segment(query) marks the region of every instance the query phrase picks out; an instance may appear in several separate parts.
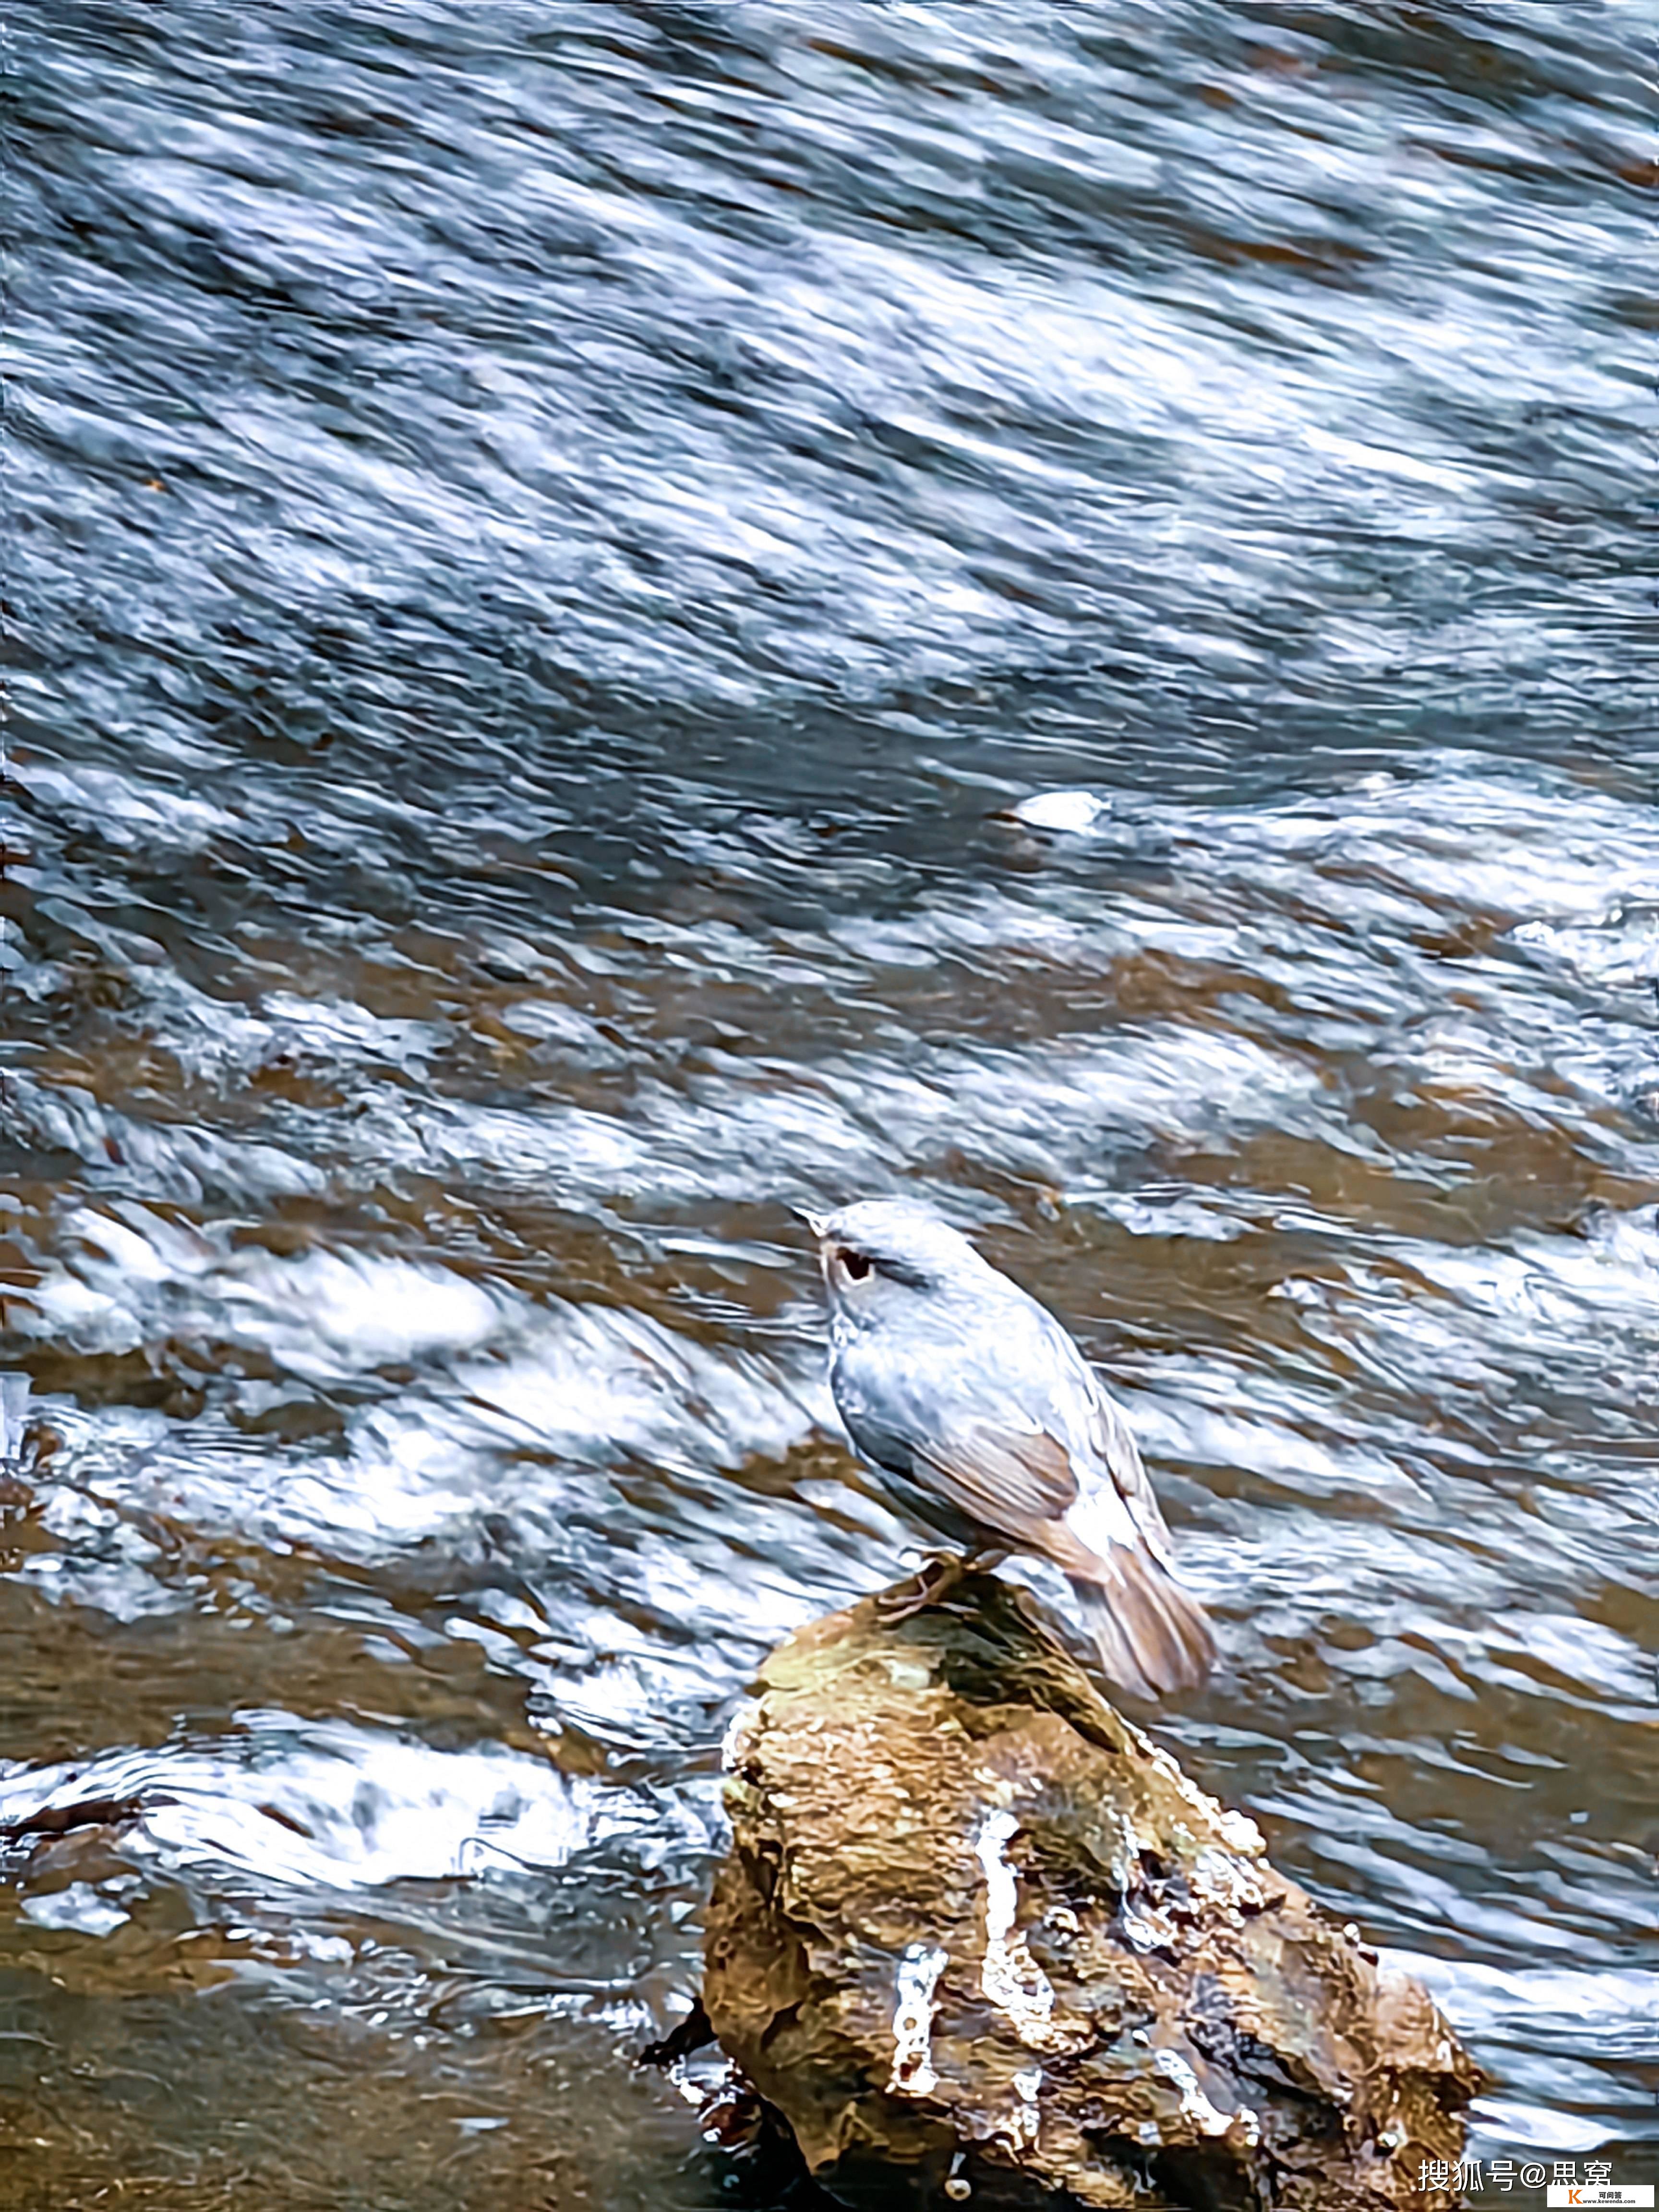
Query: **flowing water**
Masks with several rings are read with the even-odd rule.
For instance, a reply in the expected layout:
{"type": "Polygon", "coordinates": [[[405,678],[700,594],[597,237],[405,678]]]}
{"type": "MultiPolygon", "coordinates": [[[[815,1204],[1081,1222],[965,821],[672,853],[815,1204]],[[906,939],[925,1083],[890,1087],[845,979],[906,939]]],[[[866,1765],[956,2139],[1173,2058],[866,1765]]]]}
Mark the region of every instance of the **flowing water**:
{"type": "Polygon", "coordinates": [[[1644,4],[928,4],[16,0],[5,39],[10,709],[0,1160],[6,1343],[46,1432],[0,1507],[0,1820],[106,1798],[123,1817],[19,1838],[0,1862],[0,2204],[495,2212],[775,2203],[636,2055],[694,1991],[725,1723],[763,1652],[793,1626],[893,1577],[909,1542],[836,1439],[800,1206],[896,1188],[922,1191],[1066,1318],[1125,1398],[1226,1655],[1212,1686],[1157,1721],[1189,1771],[1261,1822],[1278,1863],[1429,1979],[1492,2077],[1475,2149],[1608,2156],[1630,2180],[1658,2172],[1659,690],[1652,650],[1654,18],[1644,4]]]}

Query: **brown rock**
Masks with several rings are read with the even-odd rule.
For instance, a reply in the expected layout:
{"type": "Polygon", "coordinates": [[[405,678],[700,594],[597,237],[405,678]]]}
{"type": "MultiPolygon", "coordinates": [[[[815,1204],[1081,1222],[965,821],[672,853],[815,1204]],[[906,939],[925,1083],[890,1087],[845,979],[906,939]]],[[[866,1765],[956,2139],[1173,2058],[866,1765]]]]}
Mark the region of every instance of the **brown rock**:
{"type": "Polygon", "coordinates": [[[1462,2110],[1481,2079],[1420,1985],[1379,1968],[1357,1939],[1268,1865],[1255,1825],[1198,1791],[1167,1754],[1119,1716],[1039,1626],[1030,1601],[1009,1583],[979,1575],[959,1584],[951,1602],[884,1626],[875,1599],[809,1626],[775,1652],[731,1742],[727,1802],[734,1834],[708,1912],[703,2002],[720,2043],[789,2125],[818,2179],[843,2194],[898,2165],[948,2201],[1018,2203],[1058,2191],[1088,2206],[1322,2212],[1443,2212],[1451,2197],[1417,2187],[1421,2161],[1460,2157],[1462,2110]]]}

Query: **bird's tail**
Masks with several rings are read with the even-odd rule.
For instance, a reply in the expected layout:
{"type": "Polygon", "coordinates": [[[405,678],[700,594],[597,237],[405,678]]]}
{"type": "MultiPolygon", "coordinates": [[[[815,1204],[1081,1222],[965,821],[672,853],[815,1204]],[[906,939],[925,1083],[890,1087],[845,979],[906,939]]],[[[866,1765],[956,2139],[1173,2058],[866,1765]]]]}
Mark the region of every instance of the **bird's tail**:
{"type": "Polygon", "coordinates": [[[1119,1688],[1149,1699],[1199,1685],[1207,1674],[1216,1656],[1213,1635],[1201,1607],[1151,1553],[1115,1547],[1088,1578],[1074,1571],[1067,1575],[1107,1675],[1119,1688]]]}

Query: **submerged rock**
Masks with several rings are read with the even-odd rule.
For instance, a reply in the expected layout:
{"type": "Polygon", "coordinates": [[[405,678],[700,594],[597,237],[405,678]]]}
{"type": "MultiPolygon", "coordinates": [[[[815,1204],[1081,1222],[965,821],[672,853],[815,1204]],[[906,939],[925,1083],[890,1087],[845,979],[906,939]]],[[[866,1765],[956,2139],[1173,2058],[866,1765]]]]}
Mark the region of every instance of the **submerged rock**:
{"type": "Polygon", "coordinates": [[[1060,2191],[1086,2206],[1326,2212],[1448,2206],[1446,2191],[1418,2188],[1422,2161],[1458,2160],[1464,2106],[1480,2077],[1421,1986],[1378,1966],[1358,1939],[1268,1865],[1255,1825],[1198,1791],[1167,1754],[1120,1717],[1042,1630],[1021,1591],[979,1575],[958,1584],[951,1603],[884,1625],[878,1598],[810,1625],[775,1652],[729,1742],[727,1799],[733,1834],[709,1907],[703,2001],[719,2042],[789,2125],[818,2179],[855,2198],[901,2166],[923,2185],[921,2199],[1018,2204],[1060,2191]]]}

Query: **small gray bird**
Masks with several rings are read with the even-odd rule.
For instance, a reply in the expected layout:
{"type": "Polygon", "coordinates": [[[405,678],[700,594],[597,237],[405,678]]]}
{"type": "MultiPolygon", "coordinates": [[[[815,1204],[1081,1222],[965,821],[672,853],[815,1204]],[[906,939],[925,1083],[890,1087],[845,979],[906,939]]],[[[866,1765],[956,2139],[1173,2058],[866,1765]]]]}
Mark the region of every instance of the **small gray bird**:
{"type": "Polygon", "coordinates": [[[832,1393],[851,1439],[902,1510],[973,1557],[1020,1549],[1054,1561],[1068,1577],[1108,1676],[1124,1690],[1149,1698],[1198,1684],[1212,1665],[1215,1644],[1202,1610],[1174,1578],[1168,1531],[1126,1419],[1060,1322],[945,1223],[912,1200],[872,1199],[807,1221],[817,1238],[830,1304],[832,1393]]]}

